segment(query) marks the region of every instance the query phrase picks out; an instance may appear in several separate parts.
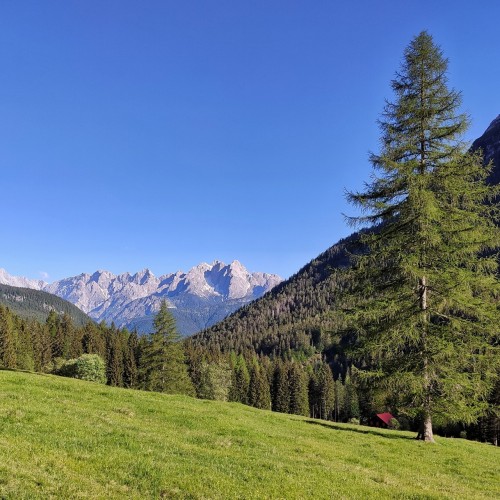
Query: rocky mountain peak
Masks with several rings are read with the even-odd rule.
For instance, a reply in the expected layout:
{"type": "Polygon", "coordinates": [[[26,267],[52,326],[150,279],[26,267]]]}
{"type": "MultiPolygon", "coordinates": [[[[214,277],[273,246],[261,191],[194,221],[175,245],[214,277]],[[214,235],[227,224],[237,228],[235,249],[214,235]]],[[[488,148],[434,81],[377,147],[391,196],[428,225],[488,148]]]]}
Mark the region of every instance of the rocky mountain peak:
{"type": "Polygon", "coordinates": [[[30,279],[22,277],[13,276],[8,273],[4,268],[0,268],[0,284],[4,284],[12,286],[19,287],[28,288],[38,290],[42,290],[47,284],[45,281],[41,280],[30,279]]]}
{"type": "Polygon", "coordinates": [[[144,284],[151,279],[155,278],[154,274],[147,268],[144,269],[136,273],[132,276],[132,281],[137,284],[143,285],[144,284]]]}
{"type": "Polygon", "coordinates": [[[485,133],[486,133],[490,132],[497,127],[500,127],[500,113],[490,124],[488,128],[486,129],[485,133]]]}
{"type": "Polygon", "coordinates": [[[191,269],[186,273],[179,271],[157,277],[147,268],[132,274],[127,272],[117,275],[105,270],[98,270],[91,274],[84,273],[48,284],[42,281],[10,276],[5,270],[0,269],[0,283],[44,290],[59,296],[71,302],[97,321],[114,321],[117,326],[131,326],[136,318],[149,318],[149,323],[164,299],[178,311],[184,310],[189,317],[198,317],[193,309],[202,307],[208,319],[195,323],[198,327],[191,326],[183,333],[190,333],[208,326],[210,322],[218,320],[242,305],[262,295],[282,280],[275,275],[260,273],[250,273],[237,259],[228,265],[216,259],[212,264],[201,263],[191,269]]]}
{"type": "Polygon", "coordinates": [[[493,162],[494,168],[490,175],[489,180],[492,184],[500,184],[500,115],[498,115],[490,124],[482,136],[474,141],[471,149],[474,150],[481,149],[483,153],[485,163],[493,162]]]}

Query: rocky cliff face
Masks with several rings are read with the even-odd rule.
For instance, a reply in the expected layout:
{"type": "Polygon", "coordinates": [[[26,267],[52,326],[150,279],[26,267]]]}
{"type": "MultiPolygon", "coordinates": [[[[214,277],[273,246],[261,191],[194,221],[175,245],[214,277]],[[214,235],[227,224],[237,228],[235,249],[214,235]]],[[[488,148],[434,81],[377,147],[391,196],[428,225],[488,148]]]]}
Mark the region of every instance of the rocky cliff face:
{"type": "Polygon", "coordinates": [[[16,287],[20,287],[33,289],[38,290],[42,290],[47,283],[41,280],[33,280],[22,277],[11,276],[4,268],[0,268],[0,284],[3,284],[16,287]]]}
{"type": "Polygon", "coordinates": [[[179,331],[187,335],[212,325],[251,300],[258,298],[282,281],[277,275],[258,272],[250,273],[240,262],[235,261],[228,265],[216,260],[213,264],[202,263],[185,273],[181,271],[157,277],[147,269],[134,274],[127,273],[115,275],[107,271],[97,271],[92,274],[85,273],[49,284],[42,281],[11,276],[4,270],[0,269],[0,283],[46,291],[65,299],[74,304],[96,321],[114,322],[118,326],[136,327],[141,331],[150,330],[154,314],[158,311],[162,300],[166,300],[177,319],[179,331]]]}
{"type": "Polygon", "coordinates": [[[498,115],[491,123],[487,129],[481,137],[475,140],[471,148],[475,150],[480,148],[483,152],[485,163],[493,162],[494,168],[489,179],[492,184],[500,184],[500,115],[498,115]]]}

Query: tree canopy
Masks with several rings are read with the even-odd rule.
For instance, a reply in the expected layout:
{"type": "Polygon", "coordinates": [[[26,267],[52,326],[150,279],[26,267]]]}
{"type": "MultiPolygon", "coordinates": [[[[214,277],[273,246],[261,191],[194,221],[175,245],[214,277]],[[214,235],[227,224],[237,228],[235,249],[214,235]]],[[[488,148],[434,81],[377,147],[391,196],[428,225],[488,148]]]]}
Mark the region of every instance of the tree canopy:
{"type": "Polygon", "coordinates": [[[483,167],[481,154],[468,152],[461,136],[468,126],[468,118],[459,112],[461,97],[459,92],[448,88],[447,73],[448,62],[427,32],[421,32],[406,49],[402,66],[392,83],[395,100],[387,102],[379,122],[382,134],[380,153],[370,155],[375,174],[362,192],[348,193],[348,199],[362,210],[361,216],[350,219],[354,224],[372,227],[359,238],[362,245],[353,258],[352,285],[348,296],[356,298],[356,304],[348,310],[348,324],[357,334],[357,353],[369,360],[365,372],[389,395],[400,410],[422,419],[420,438],[432,442],[432,422],[473,422],[484,410],[494,376],[494,340],[499,325],[497,263],[496,251],[500,240],[497,205],[490,202],[498,195],[498,189],[485,184],[492,166],[483,167]]]}

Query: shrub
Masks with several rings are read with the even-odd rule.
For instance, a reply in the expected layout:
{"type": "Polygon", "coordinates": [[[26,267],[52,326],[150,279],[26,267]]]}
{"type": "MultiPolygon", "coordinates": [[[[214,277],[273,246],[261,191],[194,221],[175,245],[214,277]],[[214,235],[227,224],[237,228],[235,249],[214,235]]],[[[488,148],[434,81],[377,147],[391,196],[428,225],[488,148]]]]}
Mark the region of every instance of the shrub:
{"type": "Polygon", "coordinates": [[[75,378],[76,376],[76,359],[65,360],[61,358],[55,358],[54,363],[53,373],[58,375],[66,377],[75,378]]]}
{"type": "Polygon", "coordinates": [[[84,354],[78,358],[63,361],[59,360],[59,362],[55,364],[53,372],[58,375],[73,378],[105,384],[107,379],[106,376],[106,368],[104,360],[98,354],[84,354]]]}
{"type": "Polygon", "coordinates": [[[412,430],[412,427],[410,422],[407,417],[403,416],[401,416],[398,418],[399,426],[399,430],[409,431],[412,430]]]}
{"type": "Polygon", "coordinates": [[[106,368],[104,360],[98,354],[84,354],[75,360],[75,373],[74,377],[80,379],[105,384],[107,379],[106,376],[106,368]]]}
{"type": "Polygon", "coordinates": [[[353,418],[355,417],[351,418],[348,421],[349,424],[359,425],[360,424],[360,420],[357,418],[353,418]]]}
{"type": "Polygon", "coordinates": [[[400,425],[399,421],[395,418],[391,418],[389,424],[389,428],[394,430],[398,430],[400,429],[400,425]]]}

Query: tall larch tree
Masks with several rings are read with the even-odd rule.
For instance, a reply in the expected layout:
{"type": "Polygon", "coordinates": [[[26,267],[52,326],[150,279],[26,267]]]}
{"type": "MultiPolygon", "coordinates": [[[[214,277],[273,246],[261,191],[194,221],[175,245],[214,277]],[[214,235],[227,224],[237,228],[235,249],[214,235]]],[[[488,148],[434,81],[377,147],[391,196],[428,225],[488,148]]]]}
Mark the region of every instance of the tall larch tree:
{"type": "Polygon", "coordinates": [[[175,319],[168,309],[166,302],[162,301],[160,309],[154,320],[155,331],[148,336],[147,342],[144,346],[140,362],[140,370],[145,390],[161,392],[194,395],[195,391],[188,373],[183,344],[180,341],[181,337],[176,328],[175,319]]]}
{"type": "Polygon", "coordinates": [[[358,334],[358,352],[371,362],[368,375],[396,399],[399,410],[421,420],[420,439],[433,442],[433,422],[474,422],[484,410],[493,379],[495,354],[493,341],[499,326],[497,264],[496,251],[499,244],[498,207],[492,202],[500,191],[485,184],[492,165],[484,168],[480,153],[469,153],[461,138],[468,125],[468,118],[459,112],[461,93],[448,88],[447,73],[448,62],[427,32],[421,32],[406,48],[401,68],[392,82],[394,101],[387,102],[379,123],[382,134],[380,153],[370,156],[375,172],[363,192],[348,193],[348,199],[362,209],[362,216],[351,219],[354,223],[373,228],[361,234],[362,249],[354,258],[353,278],[356,284],[350,292],[358,301],[348,314],[350,325],[358,334]]]}

